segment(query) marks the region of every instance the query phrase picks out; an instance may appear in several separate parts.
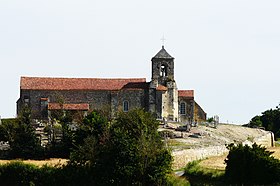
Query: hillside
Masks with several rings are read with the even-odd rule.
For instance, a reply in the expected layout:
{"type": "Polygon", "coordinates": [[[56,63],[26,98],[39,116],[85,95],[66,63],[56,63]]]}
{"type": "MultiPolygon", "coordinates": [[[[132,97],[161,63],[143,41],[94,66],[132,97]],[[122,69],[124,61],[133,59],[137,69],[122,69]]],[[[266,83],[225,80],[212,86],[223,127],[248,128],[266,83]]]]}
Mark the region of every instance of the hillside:
{"type": "MultiPolygon", "coordinates": [[[[268,147],[271,146],[271,137],[273,137],[270,132],[259,129],[244,127],[238,125],[220,124],[217,127],[217,128],[201,125],[197,127],[192,127],[190,131],[186,132],[176,131],[172,129],[161,128],[160,131],[169,131],[169,136],[177,136],[174,138],[167,138],[166,141],[167,145],[172,149],[174,160],[173,168],[177,169],[183,167],[187,163],[191,161],[213,156],[221,155],[227,152],[226,145],[232,143],[242,143],[251,144],[254,142],[264,145],[268,147]]],[[[174,124],[169,124],[169,128],[178,127],[174,124]]]]}

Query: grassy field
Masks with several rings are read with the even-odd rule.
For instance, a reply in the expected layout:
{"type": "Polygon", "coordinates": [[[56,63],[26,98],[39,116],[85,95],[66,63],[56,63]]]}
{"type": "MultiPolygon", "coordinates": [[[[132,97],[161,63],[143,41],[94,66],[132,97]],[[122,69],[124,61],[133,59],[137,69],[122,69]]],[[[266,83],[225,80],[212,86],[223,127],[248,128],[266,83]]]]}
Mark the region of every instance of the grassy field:
{"type": "Polygon", "coordinates": [[[52,158],[54,159],[38,160],[23,160],[19,159],[11,160],[0,160],[0,164],[4,164],[14,161],[21,161],[25,163],[33,164],[40,167],[44,165],[55,166],[60,166],[66,164],[67,160],[68,159],[52,158]]]}
{"type": "MultiPolygon", "coordinates": [[[[225,154],[221,156],[211,157],[201,161],[199,164],[202,167],[212,169],[221,170],[225,170],[226,164],[224,162],[227,156],[227,154],[225,154]]],[[[273,152],[275,152],[271,155],[278,159],[280,159],[280,147],[270,147],[272,148],[268,148],[268,150],[273,152]]]]}

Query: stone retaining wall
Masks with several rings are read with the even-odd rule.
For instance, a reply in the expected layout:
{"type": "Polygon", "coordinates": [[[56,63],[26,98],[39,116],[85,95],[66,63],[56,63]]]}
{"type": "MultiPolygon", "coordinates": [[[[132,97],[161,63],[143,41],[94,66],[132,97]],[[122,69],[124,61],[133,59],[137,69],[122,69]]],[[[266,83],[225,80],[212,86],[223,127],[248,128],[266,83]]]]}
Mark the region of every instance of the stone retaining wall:
{"type": "Polygon", "coordinates": [[[173,162],[173,166],[172,164],[173,169],[178,169],[186,166],[186,164],[192,161],[206,158],[212,156],[217,156],[222,155],[227,152],[228,152],[225,145],[221,146],[215,146],[207,147],[196,149],[188,149],[177,151],[173,151],[172,154],[174,159],[173,162]]]}
{"type": "Polygon", "coordinates": [[[271,132],[269,130],[267,134],[262,136],[258,138],[255,138],[254,141],[256,143],[259,145],[261,145],[267,147],[273,147],[274,145],[274,134],[271,132]]]}
{"type": "MultiPolygon", "coordinates": [[[[223,155],[223,154],[228,152],[228,150],[225,145],[220,145],[222,146],[213,146],[201,148],[193,149],[188,149],[177,151],[176,150],[172,152],[173,158],[174,158],[172,167],[174,168],[172,169],[178,169],[186,166],[186,164],[192,161],[203,159],[213,156],[218,156],[223,155]]],[[[270,147],[274,146],[274,137],[273,133],[268,131],[266,134],[260,137],[252,139],[254,140],[252,141],[258,144],[258,145],[262,145],[266,147],[270,147]]],[[[251,145],[253,143],[246,140],[243,144],[251,145]]]]}

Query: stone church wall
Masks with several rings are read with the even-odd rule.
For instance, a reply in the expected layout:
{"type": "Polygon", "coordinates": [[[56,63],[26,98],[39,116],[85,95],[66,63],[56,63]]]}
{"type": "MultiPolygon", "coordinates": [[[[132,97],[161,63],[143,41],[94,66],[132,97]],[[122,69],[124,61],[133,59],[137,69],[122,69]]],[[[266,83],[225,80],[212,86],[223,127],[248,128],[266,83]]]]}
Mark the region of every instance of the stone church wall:
{"type": "MultiPolygon", "coordinates": [[[[145,90],[132,90],[110,91],[75,91],[71,90],[67,91],[58,91],[36,90],[22,90],[20,99],[18,102],[18,110],[20,110],[25,97],[29,97],[29,101],[28,105],[32,108],[32,118],[41,118],[42,112],[41,98],[48,98],[48,102],[53,103],[88,103],[90,110],[99,109],[105,109],[109,107],[111,108],[113,113],[116,113],[116,111],[123,110],[123,101],[129,101],[129,109],[138,108],[147,108],[147,101],[144,96],[147,94],[145,90]]],[[[47,105],[44,106],[47,107],[47,105]]]]}
{"type": "Polygon", "coordinates": [[[198,122],[205,121],[206,121],[207,117],[205,112],[204,111],[199,105],[199,104],[195,102],[195,106],[194,109],[195,107],[194,114],[194,120],[198,122]]]}
{"type": "MultiPolygon", "coordinates": [[[[194,100],[190,98],[184,97],[179,97],[179,108],[181,102],[185,102],[186,104],[186,114],[182,115],[183,114],[179,114],[179,121],[181,122],[188,123],[192,123],[193,118],[194,114],[194,100]]],[[[180,111],[180,108],[179,109],[180,111]]]]}

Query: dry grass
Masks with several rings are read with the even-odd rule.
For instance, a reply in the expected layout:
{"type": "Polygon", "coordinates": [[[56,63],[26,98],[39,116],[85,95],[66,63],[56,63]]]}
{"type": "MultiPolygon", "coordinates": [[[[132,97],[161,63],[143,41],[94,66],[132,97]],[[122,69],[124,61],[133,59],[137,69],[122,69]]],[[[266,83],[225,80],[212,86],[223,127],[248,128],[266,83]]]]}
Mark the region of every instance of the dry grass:
{"type": "Polygon", "coordinates": [[[52,159],[40,160],[23,160],[19,159],[11,160],[0,160],[0,164],[4,164],[14,161],[21,161],[25,163],[33,164],[37,166],[42,167],[43,165],[54,166],[59,166],[64,165],[66,164],[68,160],[67,159],[53,158],[52,159]]]}
{"type": "Polygon", "coordinates": [[[273,152],[275,152],[271,155],[278,159],[280,159],[280,147],[270,147],[272,148],[268,148],[268,150],[273,152]]]}
{"type": "Polygon", "coordinates": [[[201,167],[209,168],[210,169],[225,170],[226,164],[225,165],[224,161],[227,156],[227,154],[225,154],[221,156],[210,157],[206,159],[201,161],[199,164],[201,167]]]}
{"type": "MultiPolygon", "coordinates": [[[[210,169],[225,170],[226,164],[224,162],[227,156],[227,154],[225,154],[221,156],[210,157],[202,161],[198,164],[202,167],[208,168],[210,169]]],[[[271,151],[275,152],[271,155],[278,159],[280,159],[280,147],[272,147],[267,149],[270,151],[271,151]]]]}

